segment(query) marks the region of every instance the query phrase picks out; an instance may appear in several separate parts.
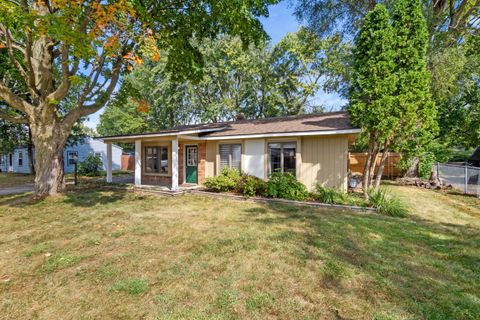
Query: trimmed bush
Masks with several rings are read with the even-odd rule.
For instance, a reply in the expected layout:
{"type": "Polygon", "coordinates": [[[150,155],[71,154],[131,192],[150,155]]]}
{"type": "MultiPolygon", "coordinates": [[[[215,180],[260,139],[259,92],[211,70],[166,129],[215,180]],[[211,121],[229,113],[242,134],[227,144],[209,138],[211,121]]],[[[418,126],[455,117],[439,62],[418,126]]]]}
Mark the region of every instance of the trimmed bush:
{"type": "Polygon", "coordinates": [[[101,158],[92,154],[88,155],[83,162],[79,162],[78,167],[78,173],[82,175],[92,176],[96,176],[100,174],[103,164],[101,158]]]}
{"type": "Polygon", "coordinates": [[[408,214],[408,210],[405,204],[399,199],[387,194],[385,191],[379,190],[369,194],[369,199],[372,205],[377,209],[379,213],[391,216],[398,217],[404,217],[408,214]]]}
{"type": "Polygon", "coordinates": [[[204,185],[210,190],[216,192],[226,192],[235,190],[241,178],[240,172],[236,169],[224,168],[220,175],[214,177],[210,177],[205,180],[204,185]]]}
{"type": "Polygon", "coordinates": [[[297,200],[302,201],[308,198],[308,192],[304,184],[298,181],[291,173],[287,173],[275,172],[270,177],[269,181],[267,182],[266,195],[267,197],[278,198],[282,198],[292,200],[297,200]]]}
{"type": "Polygon", "coordinates": [[[246,197],[252,197],[265,194],[267,183],[261,179],[257,177],[247,174],[243,174],[237,185],[236,190],[237,192],[241,193],[246,197]]]}

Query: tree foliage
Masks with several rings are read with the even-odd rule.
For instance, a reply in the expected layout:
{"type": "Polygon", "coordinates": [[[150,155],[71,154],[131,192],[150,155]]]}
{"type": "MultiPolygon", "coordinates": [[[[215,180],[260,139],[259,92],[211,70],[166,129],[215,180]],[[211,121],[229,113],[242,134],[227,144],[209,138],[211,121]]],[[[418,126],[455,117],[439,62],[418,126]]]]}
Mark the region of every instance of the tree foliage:
{"type": "Polygon", "coordinates": [[[400,0],[395,4],[391,18],[386,8],[379,3],[366,17],[360,32],[355,40],[353,72],[349,111],[353,121],[364,129],[369,135],[369,149],[364,174],[364,189],[366,194],[371,184],[377,161],[377,153],[383,152],[380,167],[377,173],[375,185],[378,189],[387,153],[392,147],[408,152],[418,153],[420,148],[436,133],[436,109],[430,95],[430,75],[426,68],[428,39],[426,22],[418,2],[414,0],[400,0]]]}
{"type": "Polygon", "coordinates": [[[213,40],[206,39],[197,45],[204,58],[204,69],[202,78],[198,81],[187,80],[175,81],[166,69],[167,65],[166,58],[157,62],[147,61],[143,66],[138,66],[124,79],[121,89],[102,115],[98,130],[102,135],[133,133],[159,130],[168,127],[198,122],[215,122],[234,119],[241,114],[247,118],[256,118],[318,111],[323,107],[314,104],[311,100],[320,86],[331,90],[338,87],[337,74],[343,70],[336,71],[333,66],[342,66],[339,61],[346,50],[337,38],[322,40],[306,30],[302,29],[297,32],[289,34],[274,46],[265,43],[251,44],[244,50],[244,44],[239,37],[223,36],[213,40]]]}
{"type": "Polygon", "coordinates": [[[160,47],[167,55],[166,68],[175,72],[176,78],[197,77],[201,74],[203,60],[200,51],[193,44],[195,38],[213,38],[218,34],[230,33],[237,34],[247,43],[261,40],[266,37],[257,18],[268,14],[267,6],[277,0],[262,0],[244,1],[190,0],[177,2],[152,0],[109,0],[105,1],[91,0],[43,0],[21,1],[0,1],[0,50],[7,52],[10,61],[22,79],[21,85],[0,79],[0,97],[9,107],[0,109],[2,119],[30,124],[36,151],[36,164],[39,168],[35,181],[35,193],[39,196],[61,192],[65,186],[63,174],[63,148],[74,125],[79,119],[97,111],[104,106],[115,89],[122,74],[136,65],[141,65],[144,59],[160,60],[160,47]],[[68,96],[72,97],[71,103],[64,103],[68,96]]]}
{"type": "MultiPolygon", "coordinates": [[[[478,54],[473,53],[473,48],[479,48],[478,41],[480,34],[480,0],[461,0],[445,1],[423,0],[415,3],[420,5],[426,21],[426,29],[428,42],[427,61],[427,67],[432,75],[430,86],[432,97],[438,107],[438,119],[440,130],[435,140],[423,139],[429,143],[419,148],[419,140],[410,145],[409,154],[429,152],[444,152],[444,148],[459,147],[469,147],[479,143],[477,127],[473,127],[478,123],[478,92],[480,87],[479,80],[480,67],[478,54]]],[[[296,2],[295,10],[297,17],[318,34],[322,37],[338,34],[345,42],[349,42],[356,37],[366,15],[378,3],[385,5],[389,12],[393,13],[397,1],[387,0],[300,0],[296,2]]],[[[345,86],[349,86],[350,82],[347,77],[345,86]]],[[[403,151],[407,151],[408,147],[404,146],[403,151]]]]}

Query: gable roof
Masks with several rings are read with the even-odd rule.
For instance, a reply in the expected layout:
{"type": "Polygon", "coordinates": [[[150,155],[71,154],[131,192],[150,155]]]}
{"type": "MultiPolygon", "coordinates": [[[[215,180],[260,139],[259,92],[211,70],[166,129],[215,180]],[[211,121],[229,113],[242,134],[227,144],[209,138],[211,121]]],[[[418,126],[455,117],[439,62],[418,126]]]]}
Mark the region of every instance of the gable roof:
{"type": "Polygon", "coordinates": [[[191,125],[186,125],[151,133],[120,135],[100,137],[106,140],[115,140],[119,138],[126,138],[166,136],[198,134],[202,139],[211,140],[241,138],[265,136],[292,135],[337,134],[342,134],[359,133],[360,129],[354,127],[351,122],[347,113],[343,111],[325,113],[277,117],[249,120],[243,120],[215,123],[191,125]]]}

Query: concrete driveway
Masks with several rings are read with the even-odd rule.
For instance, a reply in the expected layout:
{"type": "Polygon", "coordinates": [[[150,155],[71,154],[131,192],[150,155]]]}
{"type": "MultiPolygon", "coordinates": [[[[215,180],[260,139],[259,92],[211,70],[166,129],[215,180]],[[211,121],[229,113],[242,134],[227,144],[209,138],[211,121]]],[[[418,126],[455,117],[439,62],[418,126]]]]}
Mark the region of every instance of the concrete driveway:
{"type": "MultiPolygon", "coordinates": [[[[21,184],[14,186],[4,187],[0,187],[0,196],[10,195],[15,194],[21,193],[30,192],[34,190],[34,184],[30,183],[28,184],[21,184]]],[[[134,175],[122,175],[118,176],[113,176],[112,182],[115,183],[129,183],[133,184],[134,182],[134,175]]],[[[73,184],[73,182],[68,180],[67,184],[73,184]]],[[[103,179],[98,179],[101,180],[105,180],[105,178],[101,178],[103,179]]]]}
{"type": "Polygon", "coordinates": [[[0,196],[15,194],[29,192],[34,190],[34,185],[32,184],[23,184],[25,185],[21,185],[9,187],[5,187],[0,188],[0,196]]]}

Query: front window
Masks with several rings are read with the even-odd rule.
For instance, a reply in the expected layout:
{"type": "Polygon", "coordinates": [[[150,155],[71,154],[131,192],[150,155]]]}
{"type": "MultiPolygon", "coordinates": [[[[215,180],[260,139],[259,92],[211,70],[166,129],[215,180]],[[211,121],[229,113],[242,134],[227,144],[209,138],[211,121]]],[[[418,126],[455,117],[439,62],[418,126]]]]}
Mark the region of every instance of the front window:
{"type": "Polygon", "coordinates": [[[296,176],[296,143],[287,142],[289,143],[271,143],[268,145],[270,162],[269,169],[270,174],[273,172],[278,171],[283,173],[288,172],[296,176]]]}
{"type": "Polygon", "coordinates": [[[231,168],[236,169],[240,171],[241,169],[241,144],[223,144],[219,146],[220,156],[220,170],[223,170],[225,168],[231,168]]]}
{"type": "Polygon", "coordinates": [[[23,166],[23,152],[19,152],[18,155],[18,166],[23,166]]]}
{"type": "Polygon", "coordinates": [[[168,173],[168,146],[158,146],[154,147],[145,147],[145,173],[161,173],[165,174],[168,173]]]}

